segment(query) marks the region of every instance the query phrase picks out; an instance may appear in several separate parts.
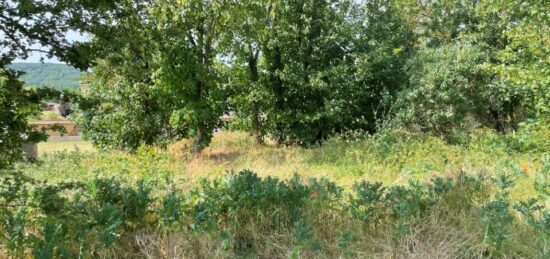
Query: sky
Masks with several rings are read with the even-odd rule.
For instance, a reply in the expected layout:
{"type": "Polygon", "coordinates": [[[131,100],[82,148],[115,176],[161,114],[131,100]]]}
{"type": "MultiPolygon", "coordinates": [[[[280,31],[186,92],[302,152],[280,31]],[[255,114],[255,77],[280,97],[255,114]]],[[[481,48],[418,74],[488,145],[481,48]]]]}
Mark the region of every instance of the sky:
{"type": "MultiPolygon", "coordinates": [[[[47,63],[59,63],[63,64],[65,63],[60,61],[55,57],[49,59],[45,57],[47,56],[43,53],[36,52],[32,52],[27,59],[17,59],[13,62],[16,63],[39,63],[41,58],[44,57],[44,62],[47,63]]],[[[89,36],[81,34],[75,31],[69,31],[66,35],[67,39],[72,42],[79,41],[85,41],[89,38],[87,37],[89,36]]],[[[35,45],[32,47],[38,48],[41,46],[39,45],[35,45]]]]}

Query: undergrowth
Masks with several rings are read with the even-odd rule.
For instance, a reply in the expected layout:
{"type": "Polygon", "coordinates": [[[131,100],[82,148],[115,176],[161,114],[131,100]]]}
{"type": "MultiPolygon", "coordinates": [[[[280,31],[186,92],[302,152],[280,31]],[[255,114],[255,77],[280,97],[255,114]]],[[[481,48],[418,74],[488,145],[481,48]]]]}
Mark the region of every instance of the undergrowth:
{"type": "Polygon", "coordinates": [[[246,133],[223,132],[216,135],[211,147],[198,156],[187,156],[185,142],[177,143],[166,150],[144,147],[131,154],[117,151],[84,152],[79,150],[46,153],[35,164],[17,164],[13,170],[0,172],[0,254],[13,258],[27,257],[46,258],[220,258],[248,257],[265,258],[458,258],[548,258],[550,248],[550,153],[548,127],[534,127],[507,136],[483,131],[447,139],[401,131],[386,132],[370,136],[350,135],[332,139],[317,148],[283,147],[256,144],[246,133]]]}
{"type": "Polygon", "coordinates": [[[50,184],[35,180],[15,171],[3,172],[0,184],[0,251],[9,257],[18,258],[32,255],[37,258],[115,257],[120,258],[170,258],[179,257],[222,258],[239,256],[267,258],[296,257],[306,258],[363,257],[460,257],[464,258],[513,257],[544,258],[550,254],[550,214],[548,200],[550,188],[550,158],[546,156],[544,166],[538,173],[534,188],[539,193],[527,200],[517,201],[510,198],[509,191],[523,174],[504,172],[493,176],[459,173],[456,177],[438,178],[423,182],[413,180],[405,185],[386,186],[380,183],[363,181],[358,182],[348,191],[326,178],[303,179],[298,175],[286,180],[270,177],[262,178],[248,170],[209,180],[205,179],[187,192],[179,191],[167,177],[163,190],[158,190],[156,181],[141,180],[134,184],[119,179],[98,177],[86,182],[65,182],[50,184]]]}

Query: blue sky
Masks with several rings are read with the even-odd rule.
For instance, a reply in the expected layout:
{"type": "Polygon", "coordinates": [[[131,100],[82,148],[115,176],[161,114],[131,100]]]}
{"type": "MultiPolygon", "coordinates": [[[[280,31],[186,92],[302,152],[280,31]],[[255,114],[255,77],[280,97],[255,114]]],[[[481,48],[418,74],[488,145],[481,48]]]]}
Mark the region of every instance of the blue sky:
{"type": "MultiPolygon", "coordinates": [[[[43,56],[44,58],[44,62],[47,63],[63,63],[65,62],[60,62],[57,58],[47,59],[45,54],[36,52],[30,54],[28,58],[24,60],[20,59],[16,59],[14,62],[18,63],[22,62],[23,63],[38,63],[43,56]]],[[[84,41],[88,39],[88,35],[83,35],[77,32],[73,31],[69,31],[66,35],[67,39],[72,42],[79,41],[84,41]]],[[[37,45],[33,47],[39,47],[41,46],[37,45]]]]}

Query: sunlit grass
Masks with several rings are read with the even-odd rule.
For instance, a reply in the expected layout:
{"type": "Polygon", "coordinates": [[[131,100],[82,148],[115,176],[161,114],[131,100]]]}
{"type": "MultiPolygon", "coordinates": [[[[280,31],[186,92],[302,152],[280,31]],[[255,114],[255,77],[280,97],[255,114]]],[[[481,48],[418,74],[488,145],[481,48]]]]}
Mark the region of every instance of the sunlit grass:
{"type": "Polygon", "coordinates": [[[191,155],[189,141],[185,140],[173,144],[164,150],[160,149],[142,148],[132,154],[119,151],[105,151],[97,152],[88,141],[52,141],[39,144],[40,163],[33,165],[20,165],[23,170],[32,172],[33,177],[50,181],[78,180],[85,181],[100,176],[133,179],[147,178],[159,182],[166,182],[165,178],[170,178],[182,189],[189,189],[201,179],[218,177],[229,171],[252,170],[262,176],[274,176],[285,179],[299,173],[303,178],[318,177],[325,177],[349,189],[356,181],[365,180],[383,183],[389,185],[401,185],[413,180],[427,181],[437,176],[448,177],[455,176],[461,172],[491,176],[505,172],[519,172],[516,187],[512,193],[512,197],[517,198],[531,197],[535,193],[532,187],[534,175],[541,167],[541,157],[548,151],[526,152],[512,151],[497,141],[489,140],[494,137],[498,141],[501,136],[495,135],[474,141],[468,145],[450,145],[440,138],[401,132],[388,133],[356,141],[348,141],[341,139],[332,139],[322,146],[311,148],[258,145],[246,132],[227,132],[216,133],[210,146],[199,155],[191,155]]]}
{"type": "Polygon", "coordinates": [[[95,151],[95,149],[91,143],[87,141],[81,140],[51,140],[47,142],[42,142],[38,144],[38,151],[40,158],[45,154],[57,152],[62,151],[72,151],[77,150],[84,152],[88,152],[95,151]]]}

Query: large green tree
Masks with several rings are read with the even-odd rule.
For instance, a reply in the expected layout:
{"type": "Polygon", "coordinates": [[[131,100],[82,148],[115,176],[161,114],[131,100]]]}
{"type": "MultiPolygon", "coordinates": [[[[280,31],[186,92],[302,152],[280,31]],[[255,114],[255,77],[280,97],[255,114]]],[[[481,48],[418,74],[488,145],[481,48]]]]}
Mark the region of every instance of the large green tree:
{"type": "Polygon", "coordinates": [[[152,34],[155,39],[154,52],[155,69],[153,73],[154,84],[157,89],[171,107],[171,125],[185,130],[188,136],[193,138],[193,153],[199,152],[210,143],[214,129],[219,123],[219,118],[223,111],[223,96],[220,90],[219,71],[219,66],[223,66],[216,58],[221,53],[222,33],[228,29],[223,27],[231,17],[228,11],[230,3],[224,0],[187,0],[183,1],[163,0],[156,3],[152,10],[151,22],[155,25],[152,34]]]}
{"type": "Polygon", "coordinates": [[[497,49],[495,57],[487,66],[495,72],[507,88],[499,89],[504,98],[515,102],[510,109],[518,109],[528,116],[548,116],[550,110],[550,3],[546,1],[517,1],[508,0],[504,1],[484,1],[477,10],[484,19],[483,28],[487,27],[491,28],[497,26],[500,31],[499,37],[504,44],[497,49]]]}
{"type": "Polygon", "coordinates": [[[349,44],[349,38],[342,34],[348,26],[346,19],[347,9],[352,5],[346,1],[335,1],[317,0],[299,1],[290,0],[277,2],[271,11],[267,35],[268,39],[263,45],[268,76],[267,85],[271,95],[270,108],[267,112],[267,118],[269,125],[269,134],[280,143],[309,145],[322,140],[330,134],[333,129],[325,109],[328,101],[327,97],[331,91],[327,73],[334,67],[342,63],[349,44]]]}
{"type": "Polygon", "coordinates": [[[257,142],[262,143],[265,132],[262,118],[265,114],[267,103],[269,97],[265,82],[265,66],[263,49],[267,40],[267,33],[269,29],[270,14],[277,1],[245,0],[240,4],[231,7],[232,18],[227,22],[228,30],[224,35],[224,52],[229,58],[230,67],[227,72],[227,82],[224,88],[229,100],[229,104],[228,111],[232,113],[235,124],[239,124],[249,129],[251,134],[256,138],[257,142]]]}
{"type": "Polygon", "coordinates": [[[393,1],[366,1],[358,5],[355,1],[318,1],[282,1],[274,6],[269,22],[267,37],[264,47],[267,74],[267,85],[270,90],[270,106],[267,112],[269,134],[281,143],[309,145],[321,142],[332,134],[358,130],[365,131],[376,131],[376,120],[387,117],[393,96],[406,85],[404,65],[411,52],[414,41],[412,32],[401,18],[393,1]]]}
{"type": "Polygon", "coordinates": [[[170,1],[139,2],[139,4],[128,2],[120,4],[111,19],[93,31],[92,41],[81,48],[90,51],[96,57],[90,84],[85,88],[84,97],[79,103],[79,122],[86,136],[101,146],[122,148],[131,150],[143,145],[163,144],[174,139],[190,137],[194,139],[193,152],[200,152],[210,141],[214,128],[218,126],[224,106],[223,94],[220,90],[220,69],[223,65],[217,59],[223,44],[221,33],[225,29],[229,5],[224,1],[170,1]],[[132,35],[132,37],[119,37],[113,35],[132,35]]]}
{"type": "Polygon", "coordinates": [[[85,137],[90,140],[97,146],[105,148],[118,148],[128,150],[134,150],[142,145],[165,144],[180,133],[176,128],[170,126],[171,103],[165,96],[161,96],[155,87],[152,76],[155,66],[153,59],[154,42],[150,20],[150,10],[153,4],[148,1],[142,1],[138,3],[131,1],[124,1],[119,4],[108,19],[103,21],[100,26],[94,27],[91,31],[91,40],[80,46],[79,51],[89,51],[88,62],[93,65],[90,75],[86,77],[85,83],[81,88],[81,97],[78,101],[77,112],[73,117],[78,123],[82,130],[85,137]],[[131,37],[120,37],[120,35],[131,35],[131,37]]]}
{"type": "Polygon", "coordinates": [[[518,124],[528,118],[533,118],[543,114],[548,102],[548,77],[547,68],[549,19],[547,13],[550,6],[544,1],[511,1],[503,0],[473,1],[450,0],[431,2],[406,1],[398,1],[402,11],[402,16],[413,26],[418,39],[417,44],[418,54],[409,64],[409,86],[400,95],[397,118],[409,125],[441,134],[445,134],[458,128],[470,129],[479,125],[493,128],[501,133],[516,129],[518,124]]]}
{"type": "Polygon", "coordinates": [[[344,64],[333,68],[334,72],[330,78],[334,78],[335,83],[331,84],[336,88],[329,94],[333,105],[330,109],[332,115],[332,119],[336,124],[335,128],[340,132],[360,130],[372,132],[379,130],[380,123],[392,117],[392,109],[397,93],[408,86],[408,78],[405,67],[408,59],[414,55],[414,43],[416,38],[411,28],[400,15],[398,7],[394,0],[377,0],[375,1],[365,1],[358,7],[350,30],[347,34],[353,36],[351,45],[344,64]]]}

